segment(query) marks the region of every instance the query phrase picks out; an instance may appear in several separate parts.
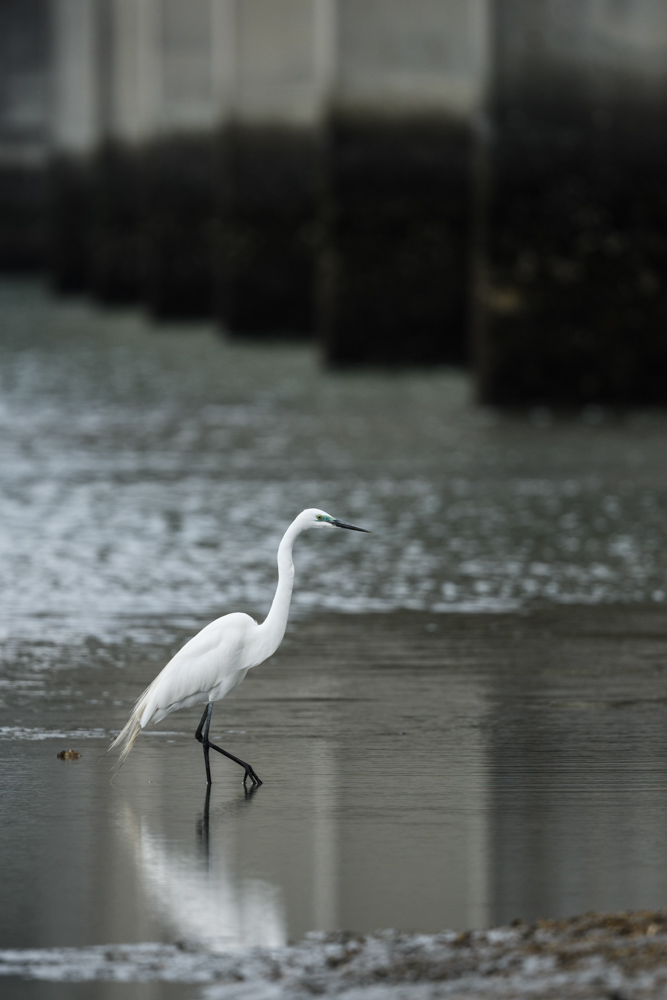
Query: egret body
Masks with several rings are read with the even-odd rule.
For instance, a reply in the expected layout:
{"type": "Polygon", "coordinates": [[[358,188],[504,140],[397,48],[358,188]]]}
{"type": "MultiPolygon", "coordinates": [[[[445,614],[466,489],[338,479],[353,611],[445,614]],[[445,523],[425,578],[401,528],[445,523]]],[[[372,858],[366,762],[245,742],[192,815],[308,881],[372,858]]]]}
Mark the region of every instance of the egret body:
{"type": "Polygon", "coordinates": [[[119,765],[125,760],[141,730],[150,723],[157,723],[173,711],[205,702],[206,707],[194,737],[203,745],[207,782],[211,784],[209,750],[213,749],[244,767],[244,785],[249,777],[254,787],[262,783],[251,766],[210,741],[209,734],[213,703],[223,698],[241,683],[249,669],[260,664],[274,653],[283,639],[287,623],[294,579],[292,549],[297,536],[306,529],[339,527],[359,531],[368,531],[334,518],[322,510],[311,508],[301,512],[287,529],[277,550],[278,584],[270,610],[265,620],[260,625],[245,613],[231,613],[213,621],[185,644],[167,664],[138,699],[126,725],[111,745],[111,749],[120,748],[119,765]]]}

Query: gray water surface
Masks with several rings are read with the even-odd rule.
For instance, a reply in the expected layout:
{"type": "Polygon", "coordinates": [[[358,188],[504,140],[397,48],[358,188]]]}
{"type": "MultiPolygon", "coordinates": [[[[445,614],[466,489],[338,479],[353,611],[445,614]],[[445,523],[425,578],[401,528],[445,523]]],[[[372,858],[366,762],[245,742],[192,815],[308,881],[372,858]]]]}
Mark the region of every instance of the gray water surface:
{"type": "Polygon", "coordinates": [[[2,769],[1,856],[12,859],[1,888],[0,939],[8,948],[141,941],[203,940],[214,949],[299,940],[308,930],[461,929],[601,909],[659,907],[667,898],[667,614],[652,609],[618,610],[540,611],[524,617],[453,615],[434,621],[419,613],[356,616],[318,615],[294,624],[275,660],[251,673],[238,693],[215,708],[214,727],[219,743],[251,762],[265,782],[253,796],[243,795],[240,768],[216,757],[208,827],[204,824],[205,790],[202,751],[193,738],[198,712],[177,712],[151,733],[144,733],[113,785],[104,731],[119,728],[135,693],[152,678],[161,644],[105,646],[105,656],[73,667],[64,652],[31,673],[32,686],[7,689],[3,710],[2,769]],[[61,761],[55,754],[69,745],[83,753],[78,761],[61,761]]]}
{"type": "Polygon", "coordinates": [[[374,530],[372,543],[363,535],[316,539],[299,546],[295,608],[354,611],[429,610],[511,610],[535,603],[664,602],[667,595],[667,414],[646,412],[612,415],[594,408],[555,420],[547,411],[512,417],[473,407],[466,376],[448,371],[350,374],[321,373],[312,347],[227,342],[207,327],[151,327],[135,313],[104,314],[84,305],[55,304],[31,286],[0,286],[0,585],[13,634],[40,614],[55,616],[51,628],[65,631],[71,614],[77,619],[73,632],[115,637],[115,614],[185,615],[188,621],[241,606],[262,614],[275,587],[275,552],[284,528],[300,509],[314,505],[374,530]]]}
{"type": "Polygon", "coordinates": [[[0,288],[0,743],[0,949],[194,941],[213,951],[298,940],[309,930],[457,929],[599,909],[663,906],[667,901],[667,525],[666,416],[655,412],[500,415],[474,409],[465,377],[456,373],[325,374],[310,347],[229,343],[207,327],[152,328],[135,313],[102,314],[85,305],[55,303],[31,284],[0,288]],[[141,738],[115,781],[106,748],[141,691],[184,640],[218,614],[240,609],[262,618],[274,593],[276,544],[293,515],[311,504],[374,530],[372,535],[321,532],[299,539],[294,614],[284,643],[274,660],[252,671],[235,695],[214,708],[217,741],[254,765],[265,784],[246,798],[235,765],[216,758],[207,823],[202,752],[192,737],[199,712],[177,712],[141,738]],[[55,755],[70,746],[83,755],[70,763],[55,755]]]}

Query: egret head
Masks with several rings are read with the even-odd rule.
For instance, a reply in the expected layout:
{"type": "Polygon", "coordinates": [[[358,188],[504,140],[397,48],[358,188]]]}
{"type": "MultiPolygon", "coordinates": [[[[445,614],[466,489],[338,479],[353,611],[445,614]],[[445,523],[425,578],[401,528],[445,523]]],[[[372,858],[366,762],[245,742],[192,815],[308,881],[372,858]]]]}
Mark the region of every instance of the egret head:
{"type": "Polygon", "coordinates": [[[322,527],[329,528],[333,527],[346,528],[352,530],[370,533],[368,529],[361,528],[344,521],[335,518],[324,511],[316,508],[310,508],[302,512],[299,516],[299,520],[301,520],[303,529],[322,527]]]}

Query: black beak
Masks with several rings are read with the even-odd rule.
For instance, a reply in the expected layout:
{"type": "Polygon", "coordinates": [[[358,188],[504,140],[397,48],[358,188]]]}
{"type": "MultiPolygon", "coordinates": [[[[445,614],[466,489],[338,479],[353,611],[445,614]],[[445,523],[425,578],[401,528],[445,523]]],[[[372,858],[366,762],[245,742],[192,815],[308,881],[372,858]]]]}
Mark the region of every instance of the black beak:
{"type": "Polygon", "coordinates": [[[342,528],[369,533],[373,533],[368,530],[337,519],[334,519],[332,523],[336,526],[342,528]]]}

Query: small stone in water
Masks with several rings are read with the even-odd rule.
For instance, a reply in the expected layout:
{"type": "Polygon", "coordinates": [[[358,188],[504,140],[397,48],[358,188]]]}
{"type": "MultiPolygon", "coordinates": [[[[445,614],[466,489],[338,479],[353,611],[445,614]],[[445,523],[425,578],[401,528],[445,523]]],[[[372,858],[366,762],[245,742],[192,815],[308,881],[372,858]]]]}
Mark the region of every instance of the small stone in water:
{"type": "Polygon", "coordinates": [[[75,749],[68,749],[60,752],[56,755],[59,759],[68,760],[74,760],[78,759],[83,755],[75,749]]]}

